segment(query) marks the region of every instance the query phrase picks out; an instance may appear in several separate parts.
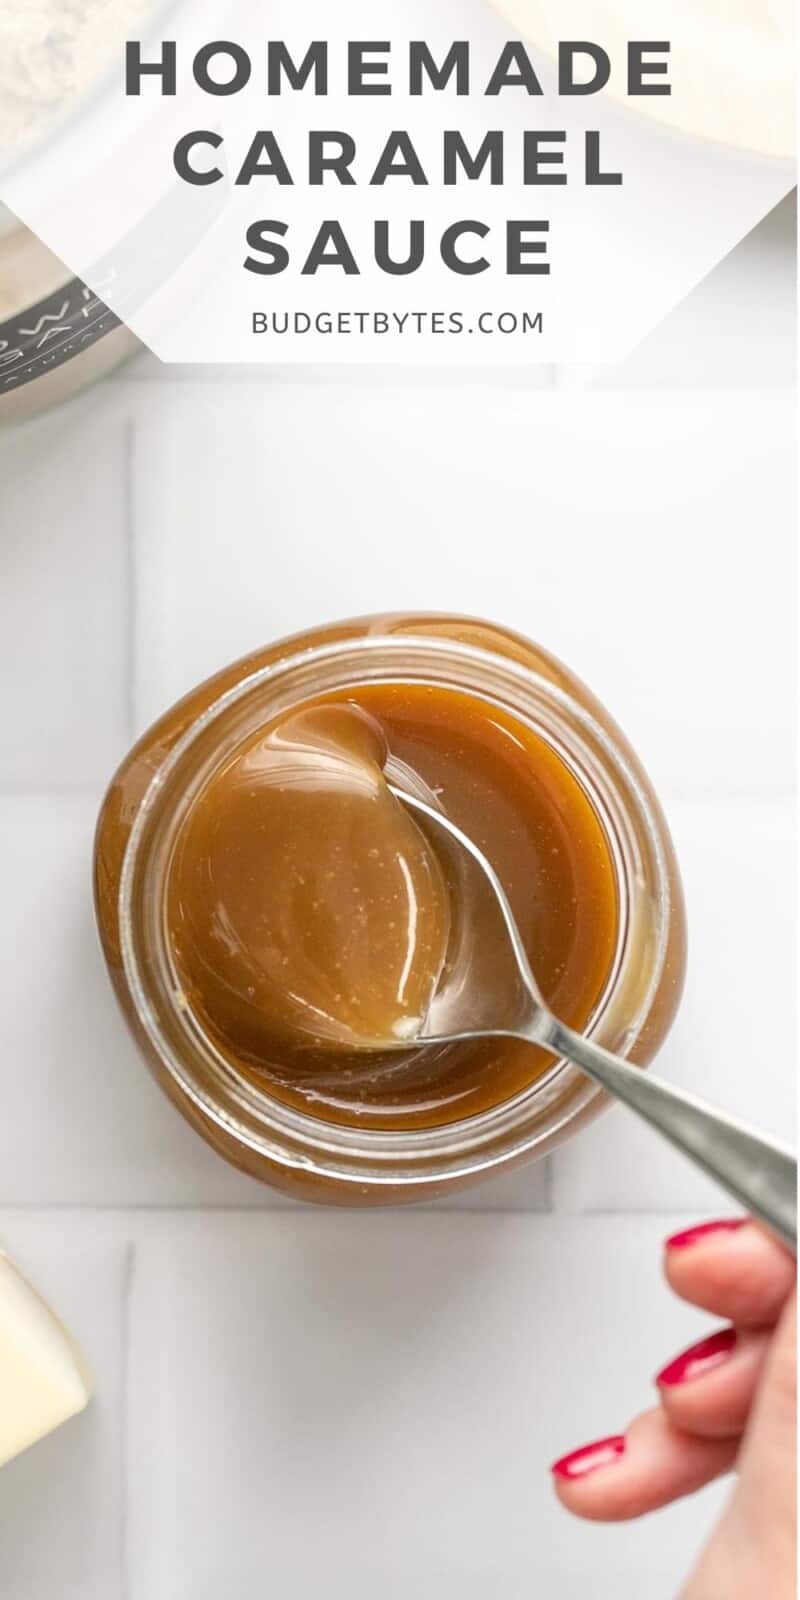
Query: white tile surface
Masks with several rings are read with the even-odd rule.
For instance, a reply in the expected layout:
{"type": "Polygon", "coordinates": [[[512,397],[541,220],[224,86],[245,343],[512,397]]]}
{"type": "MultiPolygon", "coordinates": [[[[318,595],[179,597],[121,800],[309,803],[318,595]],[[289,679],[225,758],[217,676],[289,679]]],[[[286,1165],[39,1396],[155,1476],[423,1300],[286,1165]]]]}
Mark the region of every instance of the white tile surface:
{"type": "Polygon", "coordinates": [[[132,1248],[122,1227],[111,1228],[103,1218],[72,1220],[56,1213],[34,1217],[0,1213],[0,1232],[5,1248],[78,1336],[94,1375],[96,1390],[89,1409],[4,1468],[0,1485],[0,1567],[5,1600],[126,1600],[123,1549],[125,1502],[123,1446],[125,1348],[124,1303],[132,1248]]]}
{"type": "Polygon", "coordinates": [[[0,674],[10,692],[4,697],[3,736],[0,746],[0,784],[46,788],[102,781],[123,753],[128,739],[128,606],[125,480],[126,424],[116,408],[99,407],[93,399],[0,438],[0,674]]]}
{"type": "Polygon", "coordinates": [[[564,1449],[623,1427],[652,1397],[652,1376],[664,1359],[704,1327],[704,1319],[674,1301],[659,1281],[662,1222],[362,1215],[303,1214],[287,1219],[196,1217],[140,1243],[131,1295],[130,1600],[244,1600],[263,1590],[300,1600],[317,1591],[348,1600],[455,1595],[481,1600],[489,1588],[513,1600],[537,1594],[583,1600],[590,1575],[598,1595],[640,1600],[645,1570],[649,1595],[672,1598],[726,1489],[718,1488],[650,1522],[620,1530],[579,1527],[557,1507],[546,1464],[564,1449]]]}
{"type": "MultiPolygon", "coordinates": [[[[673,806],[670,819],[686,888],[690,940],[687,985],[678,1020],[653,1070],[793,1146],[796,1126],[796,956],[795,891],[796,811],[793,801],[673,806]]],[[[613,1108],[554,1155],[554,1201],[558,1209],[599,1210],[659,1210],[675,1205],[720,1214],[733,1209],[710,1181],[622,1108],[613,1108]]]]}
{"type": "Polygon", "coordinates": [[[538,639],[585,676],[628,732],[664,794],[771,793],[793,782],[791,412],[781,390],[593,396],[401,389],[384,392],[379,405],[367,390],[300,387],[277,391],[239,384],[227,389],[164,385],[142,410],[134,462],[137,551],[137,720],[142,726],[204,675],[260,643],[321,620],[384,609],[446,609],[496,617],[538,639]]]}

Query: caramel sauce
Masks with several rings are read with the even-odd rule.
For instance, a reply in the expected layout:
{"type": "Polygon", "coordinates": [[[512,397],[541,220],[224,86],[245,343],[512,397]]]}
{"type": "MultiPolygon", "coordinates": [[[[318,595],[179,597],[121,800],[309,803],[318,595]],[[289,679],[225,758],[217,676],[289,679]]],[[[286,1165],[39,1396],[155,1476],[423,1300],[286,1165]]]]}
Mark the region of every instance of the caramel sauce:
{"type": "Polygon", "coordinates": [[[354,705],[322,705],[298,712],[262,734],[217,777],[195,805],[180,840],[170,878],[168,916],[176,964],[191,1005],[236,1054],[258,1065],[278,1048],[291,1053],[308,1047],[338,1051],[391,1045],[419,1034],[445,962],[450,919],[447,889],[437,856],[403,805],[389,790],[383,770],[387,752],[380,725],[354,705]]]}
{"type": "Polygon", "coordinates": [[[172,858],[166,912],[175,974],[187,1002],[220,1052],[282,1100],[328,1121],[392,1128],[436,1126],[487,1110],[526,1089],[549,1065],[544,1053],[518,1041],[502,1039],[398,1052],[397,1046],[417,1034],[438,985],[458,983],[465,942],[498,938],[481,903],[461,903],[451,867],[387,785],[387,779],[435,798],[488,856],[505,887],[544,998],[564,1021],[579,1030],[587,1025],[603,993],[615,959],[619,917],[614,868],[603,824],[582,784],[554,748],[513,714],[467,691],[419,684],[381,683],[350,687],[346,699],[318,698],[268,726],[207,783],[185,821],[172,858]]]}

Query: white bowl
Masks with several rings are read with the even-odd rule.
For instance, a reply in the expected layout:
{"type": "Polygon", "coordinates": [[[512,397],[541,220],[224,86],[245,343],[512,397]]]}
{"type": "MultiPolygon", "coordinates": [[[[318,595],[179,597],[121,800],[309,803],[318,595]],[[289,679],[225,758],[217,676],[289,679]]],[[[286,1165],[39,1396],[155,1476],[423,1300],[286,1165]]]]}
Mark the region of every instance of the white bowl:
{"type": "MultiPolygon", "coordinates": [[[[641,96],[626,103],[641,113],[686,134],[766,156],[784,158],[793,155],[795,140],[794,77],[794,9],[791,0],[670,0],[669,6],[657,8],[645,0],[554,0],[493,0],[493,4],[514,26],[519,35],[548,53],[559,38],[589,39],[603,46],[624,74],[627,41],[670,38],[671,96],[641,96]]],[[[613,76],[607,93],[621,97],[625,90],[624,75],[613,76]]]]}

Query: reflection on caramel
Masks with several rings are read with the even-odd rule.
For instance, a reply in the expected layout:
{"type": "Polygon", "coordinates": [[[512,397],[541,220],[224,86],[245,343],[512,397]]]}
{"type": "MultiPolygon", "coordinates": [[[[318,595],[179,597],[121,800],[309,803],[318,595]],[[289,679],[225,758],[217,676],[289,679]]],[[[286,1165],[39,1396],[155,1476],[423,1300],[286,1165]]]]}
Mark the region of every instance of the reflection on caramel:
{"type": "Polygon", "coordinates": [[[388,752],[378,723],[357,706],[321,705],[300,711],[260,735],[217,776],[195,804],[181,836],[170,875],[168,917],[175,963],[189,1004],[231,1051],[258,1064],[276,1048],[349,1050],[416,1037],[423,1022],[445,961],[449,927],[448,895],[435,853],[405,808],[388,789],[382,768],[388,752]]]}
{"type": "Polygon", "coordinates": [[[362,1047],[413,1036],[437,985],[456,981],[452,963],[455,929],[496,939],[479,906],[452,904],[454,885],[430,841],[387,788],[385,777],[438,797],[445,810],[482,848],[504,883],[544,997],[565,1023],[585,1028],[601,996],[613,965],[618,927],[615,875],[603,825],[579,780],[551,746],[513,714],[465,691],[419,684],[377,683],[349,688],[346,702],[319,698],[267,727],[207,785],[185,822],[172,863],[167,913],[175,966],[186,1000],[223,1053],[285,1101],[328,1120],[389,1128],[435,1126],[488,1109],[527,1088],[548,1065],[544,1053],[513,1039],[376,1054],[362,1047]]]}

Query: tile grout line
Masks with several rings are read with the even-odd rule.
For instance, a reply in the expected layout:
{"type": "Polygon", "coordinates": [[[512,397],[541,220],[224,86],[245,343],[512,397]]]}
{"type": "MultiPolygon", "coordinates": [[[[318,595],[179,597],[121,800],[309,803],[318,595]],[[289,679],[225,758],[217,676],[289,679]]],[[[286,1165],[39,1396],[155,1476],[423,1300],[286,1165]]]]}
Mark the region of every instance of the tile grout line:
{"type": "Polygon", "coordinates": [[[121,1600],[132,1600],[132,1587],[130,1565],[129,1518],[130,1465],[129,1450],[130,1357],[131,1351],[131,1319],[133,1286],[136,1267],[137,1249],[134,1240],[128,1239],[124,1255],[121,1306],[120,1392],[119,1403],[120,1431],[119,1459],[120,1473],[119,1553],[119,1565],[121,1585],[121,1600]]]}
{"type": "Polygon", "coordinates": [[[369,393],[381,388],[396,392],[418,389],[492,388],[501,393],[521,392],[532,396],[556,390],[558,366],[551,362],[520,363],[507,362],[436,365],[428,363],[321,363],[166,363],[143,371],[120,369],[107,381],[121,394],[145,387],[193,386],[210,389],[225,384],[248,386],[277,393],[282,389],[305,387],[324,389],[333,387],[369,393]]]}
{"type": "MultiPolygon", "coordinates": [[[[445,1216],[526,1217],[553,1222],[615,1218],[636,1219],[692,1215],[707,1208],[702,1200],[688,1203],[684,1200],[646,1206],[631,1205],[586,1207],[560,1206],[549,1209],[547,1205],[494,1207],[475,1205],[470,1207],[433,1205],[429,1202],[393,1207],[380,1206],[360,1208],[349,1214],[340,1207],[300,1203],[277,1205],[268,1201],[243,1205],[233,1201],[227,1204],[196,1201],[125,1202],[105,1201],[82,1202],[66,1200],[36,1201],[17,1201],[0,1201],[0,1217],[36,1218],[53,1214],[83,1220],[104,1217],[122,1221],[215,1216],[243,1219],[268,1216],[286,1218],[354,1215],[390,1218],[445,1216]]],[[[726,1202],[720,1193],[720,1204],[724,1207],[726,1202]]]]}
{"type": "Polygon", "coordinates": [[[68,781],[47,783],[38,785],[27,782],[0,782],[0,799],[34,801],[38,800],[80,798],[88,796],[100,797],[108,777],[96,781],[77,779],[73,782],[68,781]]]}
{"type": "Polygon", "coordinates": [[[138,617],[136,574],[135,458],[136,446],[136,425],[133,416],[127,415],[124,428],[123,467],[123,521],[125,598],[124,617],[125,689],[125,716],[130,743],[134,740],[136,732],[136,680],[138,617]]]}

